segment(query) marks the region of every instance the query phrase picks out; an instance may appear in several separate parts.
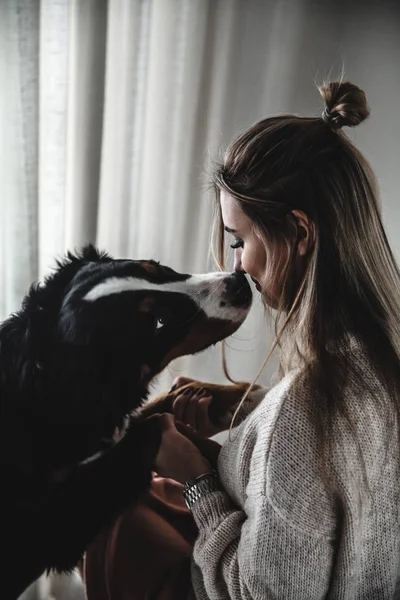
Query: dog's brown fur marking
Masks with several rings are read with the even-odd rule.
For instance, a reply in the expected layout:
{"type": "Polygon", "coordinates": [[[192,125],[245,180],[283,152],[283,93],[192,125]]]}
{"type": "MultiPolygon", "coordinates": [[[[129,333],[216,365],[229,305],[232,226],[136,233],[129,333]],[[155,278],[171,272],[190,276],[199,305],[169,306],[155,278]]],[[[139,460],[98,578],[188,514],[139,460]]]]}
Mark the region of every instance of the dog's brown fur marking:
{"type": "Polygon", "coordinates": [[[155,277],[158,277],[159,275],[159,269],[157,265],[155,264],[144,262],[143,261],[142,266],[149,274],[150,274],[155,277]]]}

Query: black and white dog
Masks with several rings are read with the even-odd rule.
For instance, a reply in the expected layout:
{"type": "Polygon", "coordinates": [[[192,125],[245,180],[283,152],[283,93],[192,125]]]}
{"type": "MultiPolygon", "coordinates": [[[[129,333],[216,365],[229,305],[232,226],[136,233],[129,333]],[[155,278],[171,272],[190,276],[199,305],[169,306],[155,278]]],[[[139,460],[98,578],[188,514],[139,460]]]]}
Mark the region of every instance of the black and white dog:
{"type": "Polygon", "coordinates": [[[252,293],[245,277],[242,273],[197,275],[180,274],[153,261],[116,260],[88,245],[77,255],[70,254],[43,284],[32,287],[19,312],[6,320],[0,328],[0,401],[1,521],[0,536],[3,553],[0,582],[2,600],[13,600],[45,570],[67,571],[75,566],[96,534],[149,487],[153,460],[158,448],[159,434],[157,419],[144,420],[139,413],[131,417],[126,435],[116,444],[113,440],[114,432],[123,426],[126,418],[142,405],[147,396],[149,383],[174,358],[200,351],[230,335],[242,324],[250,309],[252,293]]]}

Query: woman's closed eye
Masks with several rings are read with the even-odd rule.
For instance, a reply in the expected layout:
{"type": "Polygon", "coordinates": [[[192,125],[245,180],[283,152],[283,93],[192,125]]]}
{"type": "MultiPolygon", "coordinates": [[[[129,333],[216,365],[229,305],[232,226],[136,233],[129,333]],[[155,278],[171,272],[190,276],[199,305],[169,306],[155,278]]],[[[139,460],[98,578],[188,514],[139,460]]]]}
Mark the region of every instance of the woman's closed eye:
{"type": "Polygon", "coordinates": [[[230,244],[230,246],[232,249],[243,248],[244,244],[243,240],[237,238],[233,244],[230,244]]]}

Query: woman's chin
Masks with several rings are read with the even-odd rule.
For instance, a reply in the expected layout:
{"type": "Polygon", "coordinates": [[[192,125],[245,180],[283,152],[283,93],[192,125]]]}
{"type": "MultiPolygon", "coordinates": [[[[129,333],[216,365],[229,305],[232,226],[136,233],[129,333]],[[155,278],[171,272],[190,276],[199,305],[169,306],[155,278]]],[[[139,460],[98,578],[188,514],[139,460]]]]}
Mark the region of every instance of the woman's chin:
{"type": "Polygon", "coordinates": [[[272,309],[277,310],[279,306],[279,299],[278,295],[273,293],[270,289],[263,289],[261,285],[258,280],[253,277],[251,277],[257,291],[261,294],[263,301],[268,307],[272,309]]]}
{"type": "Polygon", "coordinates": [[[260,287],[260,293],[262,297],[264,304],[268,306],[270,308],[274,310],[278,310],[279,306],[279,298],[278,298],[264,290],[264,292],[260,287]]]}

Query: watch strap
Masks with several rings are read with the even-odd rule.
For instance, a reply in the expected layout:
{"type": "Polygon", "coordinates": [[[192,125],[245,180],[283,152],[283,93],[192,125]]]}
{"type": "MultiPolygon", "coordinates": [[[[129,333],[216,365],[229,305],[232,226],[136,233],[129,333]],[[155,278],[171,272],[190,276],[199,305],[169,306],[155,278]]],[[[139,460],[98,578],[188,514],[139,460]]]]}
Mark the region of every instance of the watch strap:
{"type": "Polygon", "coordinates": [[[202,497],[212,492],[221,490],[221,486],[219,482],[218,474],[214,471],[206,473],[196,478],[190,479],[185,482],[183,490],[183,494],[187,507],[191,510],[194,504],[202,497]]]}

